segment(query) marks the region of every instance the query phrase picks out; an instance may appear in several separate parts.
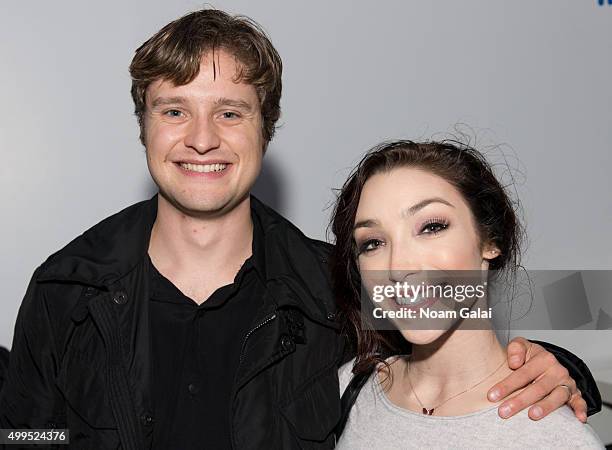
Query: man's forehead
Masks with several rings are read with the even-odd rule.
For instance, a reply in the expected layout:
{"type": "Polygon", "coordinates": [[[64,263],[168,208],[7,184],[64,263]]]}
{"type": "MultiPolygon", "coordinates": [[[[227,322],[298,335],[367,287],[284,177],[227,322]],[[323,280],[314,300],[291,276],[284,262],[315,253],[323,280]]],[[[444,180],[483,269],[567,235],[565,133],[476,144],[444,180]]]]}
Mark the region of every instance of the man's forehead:
{"type": "Polygon", "coordinates": [[[253,85],[242,80],[242,65],[234,62],[235,58],[228,54],[218,56],[226,52],[207,53],[202,57],[199,70],[195,77],[187,83],[177,84],[172,77],[161,77],[151,82],[146,90],[146,98],[148,102],[160,96],[172,98],[187,97],[192,88],[201,88],[201,92],[223,90],[222,97],[240,100],[247,100],[255,90],[253,85]]]}
{"type": "Polygon", "coordinates": [[[171,81],[167,80],[157,80],[150,84],[146,91],[146,102],[152,106],[157,106],[171,104],[186,104],[192,101],[206,101],[207,103],[224,104],[235,104],[240,106],[244,106],[259,102],[254,86],[244,83],[233,82],[230,86],[226,83],[224,87],[220,89],[206,89],[207,86],[200,90],[196,82],[194,87],[189,83],[182,85],[177,85],[171,81]]]}

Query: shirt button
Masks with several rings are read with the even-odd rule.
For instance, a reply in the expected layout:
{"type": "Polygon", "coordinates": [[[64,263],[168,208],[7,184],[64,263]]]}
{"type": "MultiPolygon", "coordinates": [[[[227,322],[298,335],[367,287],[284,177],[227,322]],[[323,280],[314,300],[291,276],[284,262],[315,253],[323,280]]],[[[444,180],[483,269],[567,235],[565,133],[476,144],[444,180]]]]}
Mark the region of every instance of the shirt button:
{"type": "Polygon", "coordinates": [[[152,425],[154,421],[153,417],[149,414],[143,414],[141,417],[141,421],[144,425],[148,426],[152,425]]]}
{"type": "Polygon", "coordinates": [[[192,395],[196,395],[199,391],[200,390],[197,384],[191,383],[188,386],[188,390],[192,395]]]}
{"type": "Polygon", "coordinates": [[[294,349],[295,348],[295,344],[293,340],[290,336],[286,335],[283,335],[281,339],[281,345],[282,349],[286,351],[290,351],[294,349]]]}
{"type": "Polygon", "coordinates": [[[113,300],[116,304],[121,305],[125,304],[127,301],[127,294],[123,291],[115,291],[113,295],[113,300]]]}

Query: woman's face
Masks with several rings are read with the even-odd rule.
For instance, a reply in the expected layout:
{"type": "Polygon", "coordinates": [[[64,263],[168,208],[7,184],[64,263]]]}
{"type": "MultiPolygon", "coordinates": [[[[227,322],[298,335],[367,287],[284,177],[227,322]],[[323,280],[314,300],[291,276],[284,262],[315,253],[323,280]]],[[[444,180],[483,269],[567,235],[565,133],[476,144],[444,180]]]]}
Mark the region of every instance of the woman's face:
{"type": "MultiPolygon", "coordinates": [[[[418,285],[422,282],[432,284],[432,274],[442,274],[446,271],[479,271],[488,269],[488,260],[498,255],[497,249],[487,245],[482,246],[475,220],[467,203],[457,189],[444,179],[425,170],[411,167],[402,167],[374,175],[368,179],[362,190],[355,221],[354,236],[357,247],[359,269],[365,285],[370,289],[373,282],[391,284],[407,282],[412,285],[418,285]]],[[[400,330],[406,339],[415,343],[429,343],[441,336],[455,321],[450,320],[444,324],[443,330],[422,330],[404,326],[400,330]]],[[[412,307],[449,310],[438,301],[432,304],[420,298],[413,298],[412,307]]],[[[397,309],[403,298],[385,306],[397,309]]]]}

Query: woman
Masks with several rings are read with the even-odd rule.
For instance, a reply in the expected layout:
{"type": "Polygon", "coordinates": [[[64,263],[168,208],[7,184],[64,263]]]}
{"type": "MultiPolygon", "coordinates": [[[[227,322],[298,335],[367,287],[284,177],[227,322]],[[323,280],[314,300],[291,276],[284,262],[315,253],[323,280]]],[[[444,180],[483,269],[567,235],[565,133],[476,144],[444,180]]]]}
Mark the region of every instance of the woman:
{"type": "MultiPolygon", "coordinates": [[[[450,273],[480,273],[486,282],[490,270],[512,274],[518,265],[522,231],[511,200],[480,153],[471,148],[450,142],[420,144],[407,141],[398,141],[378,146],[363,159],[341,190],[332,220],[332,230],[336,237],[333,269],[339,295],[339,308],[348,331],[354,333],[357,343],[357,357],[340,369],[341,390],[345,388],[354,374],[371,374],[359,392],[337,446],[341,449],[373,448],[434,448],[515,447],[519,448],[568,447],[602,448],[601,443],[592,429],[575,418],[569,407],[565,406],[540,421],[531,421],[525,411],[507,420],[498,417],[497,406],[487,400],[487,390],[512,372],[506,365],[506,352],[491,326],[476,326],[468,319],[447,313],[442,320],[423,322],[423,311],[458,311],[458,302],[443,301],[440,294],[425,295],[416,286],[457,286],[455,281],[443,280],[450,273]],[[362,280],[371,298],[376,286],[409,285],[403,294],[393,291],[377,305],[384,312],[413,311],[401,318],[387,314],[396,329],[385,331],[368,328],[363,321],[372,324],[374,317],[361,317],[360,286],[362,280]],[[401,340],[412,344],[411,355],[389,355],[403,346],[401,340]]],[[[461,305],[471,310],[486,307],[486,295],[461,305]]]]}

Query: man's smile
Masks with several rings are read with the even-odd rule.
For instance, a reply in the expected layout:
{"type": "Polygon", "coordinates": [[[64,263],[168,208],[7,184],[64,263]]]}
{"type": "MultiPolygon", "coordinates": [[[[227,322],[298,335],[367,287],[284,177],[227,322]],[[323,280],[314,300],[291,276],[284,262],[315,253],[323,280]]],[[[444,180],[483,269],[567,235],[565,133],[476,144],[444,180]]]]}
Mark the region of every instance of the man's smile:
{"type": "Polygon", "coordinates": [[[212,178],[217,178],[224,177],[230,170],[234,164],[229,162],[226,160],[218,160],[201,161],[189,160],[184,160],[173,162],[183,175],[190,176],[212,178]]]}

